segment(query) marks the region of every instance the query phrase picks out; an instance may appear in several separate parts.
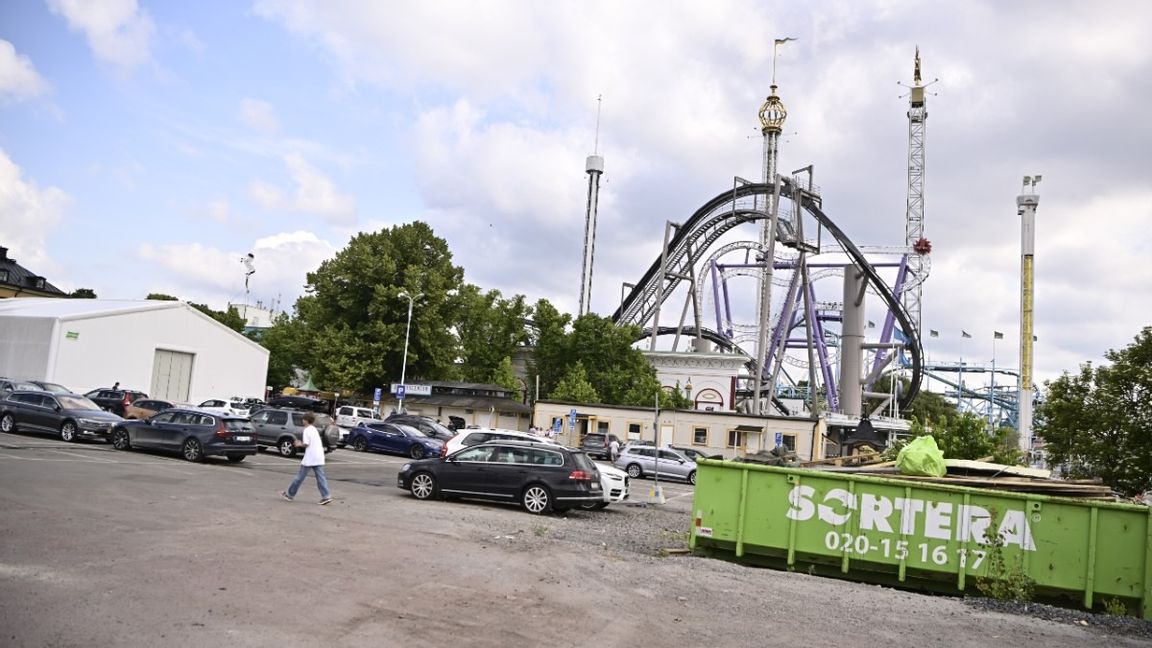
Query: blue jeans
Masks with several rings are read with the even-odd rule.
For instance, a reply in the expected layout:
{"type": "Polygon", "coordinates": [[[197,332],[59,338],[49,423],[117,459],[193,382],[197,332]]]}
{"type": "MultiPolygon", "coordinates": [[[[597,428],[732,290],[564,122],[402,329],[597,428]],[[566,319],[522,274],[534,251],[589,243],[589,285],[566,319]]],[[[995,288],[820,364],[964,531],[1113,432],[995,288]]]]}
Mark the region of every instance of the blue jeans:
{"type": "Polygon", "coordinates": [[[290,485],[287,491],[288,495],[294,498],[307,475],[310,469],[314,472],[319,490],[323,499],[329,498],[330,494],[323,466],[305,466],[301,465],[298,473],[290,485]]]}

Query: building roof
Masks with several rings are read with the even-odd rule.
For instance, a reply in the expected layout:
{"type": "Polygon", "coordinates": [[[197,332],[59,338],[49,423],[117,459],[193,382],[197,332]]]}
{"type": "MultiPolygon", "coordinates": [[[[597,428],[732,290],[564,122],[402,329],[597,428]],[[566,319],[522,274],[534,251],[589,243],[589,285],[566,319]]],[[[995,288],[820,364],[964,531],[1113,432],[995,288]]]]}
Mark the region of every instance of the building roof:
{"type": "Polygon", "coordinates": [[[0,300],[0,317],[45,318],[63,320],[81,320],[137,312],[189,307],[184,302],[176,301],[55,298],[44,298],[30,299],[15,298],[0,300]]]}
{"type": "Polygon", "coordinates": [[[38,275],[18,264],[16,260],[8,256],[8,248],[0,246],[0,287],[13,290],[18,293],[24,293],[56,295],[64,295],[65,293],[57,287],[50,283],[43,277],[38,275]]]}

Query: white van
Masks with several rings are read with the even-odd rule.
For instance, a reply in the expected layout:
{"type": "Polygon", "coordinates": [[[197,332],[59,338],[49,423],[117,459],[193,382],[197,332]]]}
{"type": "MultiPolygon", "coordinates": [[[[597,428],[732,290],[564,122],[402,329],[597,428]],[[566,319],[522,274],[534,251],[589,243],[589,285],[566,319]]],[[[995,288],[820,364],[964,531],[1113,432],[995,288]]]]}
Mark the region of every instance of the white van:
{"type": "Polygon", "coordinates": [[[336,411],[336,421],[337,425],[343,428],[353,428],[361,424],[366,424],[382,420],[381,416],[372,409],[352,406],[340,406],[336,411]]]}

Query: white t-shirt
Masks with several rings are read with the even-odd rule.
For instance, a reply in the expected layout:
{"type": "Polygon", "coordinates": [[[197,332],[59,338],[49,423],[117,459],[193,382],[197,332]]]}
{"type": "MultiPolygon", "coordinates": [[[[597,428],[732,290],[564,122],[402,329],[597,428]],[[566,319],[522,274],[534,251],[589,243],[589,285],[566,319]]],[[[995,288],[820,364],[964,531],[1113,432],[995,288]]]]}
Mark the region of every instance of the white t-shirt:
{"type": "Polygon", "coordinates": [[[322,441],[316,428],[312,425],[309,425],[304,428],[302,435],[302,442],[306,447],[302,462],[302,466],[321,466],[325,464],[325,455],[322,441]]]}

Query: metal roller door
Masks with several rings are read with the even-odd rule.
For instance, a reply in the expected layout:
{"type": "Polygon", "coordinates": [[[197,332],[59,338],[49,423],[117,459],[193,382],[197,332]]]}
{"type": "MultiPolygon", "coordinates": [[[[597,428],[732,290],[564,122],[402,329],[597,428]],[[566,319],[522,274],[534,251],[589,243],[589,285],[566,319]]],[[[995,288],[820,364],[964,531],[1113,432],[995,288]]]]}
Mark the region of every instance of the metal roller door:
{"type": "Polygon", "coordinates": [[[183,402],[188,401],[193,364],[194,354],[161,349],[157,349],[155,354],[150,397],[183,402]]]}

